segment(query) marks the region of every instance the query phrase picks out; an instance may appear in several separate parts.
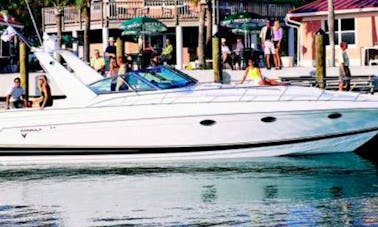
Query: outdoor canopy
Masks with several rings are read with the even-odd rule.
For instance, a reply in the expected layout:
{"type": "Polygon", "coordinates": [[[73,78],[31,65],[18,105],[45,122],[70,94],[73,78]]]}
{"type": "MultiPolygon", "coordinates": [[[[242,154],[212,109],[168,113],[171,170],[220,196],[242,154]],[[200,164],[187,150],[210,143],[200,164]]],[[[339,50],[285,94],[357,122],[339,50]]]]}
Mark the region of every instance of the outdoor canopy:
{"type": "Polygon", "coordinates": [[[144,16],[140,17],[136,17],[129,20],[127,20],[121,23],[120,28],[121,29],[123,30],[122,35],[130,35],[134,36],[145,35],[156,35],[163,32],[167,31],[167,28],[165,24],[156,19],[150,17],[144,16]]]}

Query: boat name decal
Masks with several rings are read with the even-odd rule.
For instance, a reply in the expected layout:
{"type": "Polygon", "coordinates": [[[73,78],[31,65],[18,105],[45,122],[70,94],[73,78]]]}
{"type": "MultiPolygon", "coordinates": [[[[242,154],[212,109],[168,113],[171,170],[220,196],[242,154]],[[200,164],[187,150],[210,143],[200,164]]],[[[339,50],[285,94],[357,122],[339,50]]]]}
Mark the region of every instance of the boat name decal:
{"type": "Polygon", "coordinates": [[[21,134],[22,137],[25,138],[26,138],[27,134],[30,132],[37,132],[42,131],[42,128],[25,128],[20,130],[21,134]]]}
{"type": "Polygon", "coordinates": [[[23,133],[32,132],[37,132],[42,131],[42,128],[24,128],[26,129],[21,129],[21,133],[22,133],[25,132],[23,133]]]}

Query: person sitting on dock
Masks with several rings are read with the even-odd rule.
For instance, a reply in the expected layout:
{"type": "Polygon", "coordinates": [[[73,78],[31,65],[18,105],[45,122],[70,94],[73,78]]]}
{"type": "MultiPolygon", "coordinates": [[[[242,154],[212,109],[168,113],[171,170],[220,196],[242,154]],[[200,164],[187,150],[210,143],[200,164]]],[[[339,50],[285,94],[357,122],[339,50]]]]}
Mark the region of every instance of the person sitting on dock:
{"type": "Polygon", "coordinates": [[[18,77],[14,79],[14,85],[12,86],[7,94],[5,102],[5,109],[14,108],[22,108],[27,106],[27,101],[25,98],[24,94],[24,90],[20,85],[21,81],[19,77],[18,77]]]}
{"type": "Polygon", "coordinates": [[[161,63],[165,63],[170,64],[171,58],[172,60],[173,45],[171,44],[169,39],[166,39],[166,46],[164,47],[160,56],[160,61],[161,63]]]}
{"type": "Polygon", "coordinates": [[[94,54],[90,61],[90,66],[96,70],[96,71],[102,75],[104,75],[105,71],[105,60],[100,54],[99,50],[97,49],[95,49],[94,54]]]}
{"type": "Polygon", "coordinates": [[[239,84],[243,84],[247,77],[249,75],[252,81],[252,84],[255,85],[281,85],[282,83],[278,81],[267,78],[262,76],[261,71],[259,67],[255,66],[255,62],[253,59],[249,59],[248,61],[248,65],[244,73],[242,80],[239,84]]]}

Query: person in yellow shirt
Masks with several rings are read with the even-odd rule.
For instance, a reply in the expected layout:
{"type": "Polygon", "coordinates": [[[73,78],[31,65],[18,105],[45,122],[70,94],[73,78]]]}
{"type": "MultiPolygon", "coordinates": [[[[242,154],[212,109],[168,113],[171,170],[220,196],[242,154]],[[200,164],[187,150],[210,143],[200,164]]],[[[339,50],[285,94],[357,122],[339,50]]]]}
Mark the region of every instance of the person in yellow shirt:
{"type": "Polygon", "coordinates": [[[248,75],[250,78],[253,86],[261,85],[281,85],[281,83],[275,80],[270,79],[262,76],[260,68],[255,66],[255,62],[253,59],[249,59],[248,62],[248,66],[247,66],[243,76],[242,81],[238,84],[243,84],[247,77],[248,75]]]}
{"type": "Polygon", "coordinates": [[[90,61],[90,66],[93,68],[102,75],[104,75],[105,71],[105,60],[100,54],[99,50],[97,49],[95,49],[94,54],[90,61]]]}
{"type": "Polygon", "coordinates": [[[166,39],[166,46],[163,48],[162,53],[160,57],[160,62],[163,62],[161,63],[167,62],[167,63],[172,59],[173,45],[171,44],[169,39],[166,39]]]}

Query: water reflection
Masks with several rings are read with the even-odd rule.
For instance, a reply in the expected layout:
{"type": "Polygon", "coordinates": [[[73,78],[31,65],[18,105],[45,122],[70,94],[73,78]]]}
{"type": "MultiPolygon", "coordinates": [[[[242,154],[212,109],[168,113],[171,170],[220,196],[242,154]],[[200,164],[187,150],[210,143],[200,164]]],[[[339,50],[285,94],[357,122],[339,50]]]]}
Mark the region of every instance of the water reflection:
{"type": "Polygon", "coordinates": [[[337,186],[333,186],[329,189],[331,194],[333,198],[339,198],[343,197],[343,191],[342,187],[337,186]]]}
{"type": "Polygon", "coordinates": [[[47,207],[45,206],[37,207],[18,205],[0,205],[0,226],[58,226],[62,221],[61,217],[59,213],[55,211],[53,207],[47,207]]]}
{"type": "Polygon", "coordinates": [[[268,185],[264,187],[264,197],[267,199],[272,199],[277,198],[278,191],[278,187],[275,185],[268,185]]]}
{"type": "Polygon", "coordinates": [[[217,191],[215,185],[206,185],[202,187],[202,191],[203,190],[201,194],[201,198],[204,203],[210,203],[215,202],[216,198],[217,200],[217,194],[216,196],[217,191]]]}
{"type": "Polygon", "coordinates": [[[50,166],[43,165],[21,166],[16,167],[0,166],[0,225],[18,225],[22,223],[31,226],[80,226],[141,225],[151,226],[212,225],[284,226],[289,225],[308,226],[378,225],[378,179],[376,165],[351,153],[333,155],[271,158],[236,160],[184,162],[167,162],[135,164],[128,163],[108,164],[70,164],[50,166]]]}

